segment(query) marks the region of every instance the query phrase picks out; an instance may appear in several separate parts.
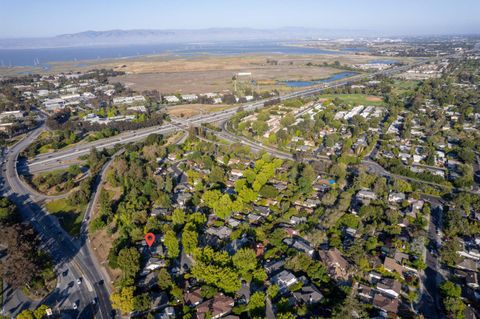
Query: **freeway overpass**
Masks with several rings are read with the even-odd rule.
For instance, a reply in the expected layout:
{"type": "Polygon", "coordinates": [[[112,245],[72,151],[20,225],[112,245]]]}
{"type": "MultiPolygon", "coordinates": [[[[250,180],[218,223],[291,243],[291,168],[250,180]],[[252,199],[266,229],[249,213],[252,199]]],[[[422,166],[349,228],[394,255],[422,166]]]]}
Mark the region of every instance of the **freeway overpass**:
{"type": "MultiPolygon", "coordinates": [[[[74,147],[51,153],[39,155],[28,161],[28,170],[32,173],[36,172],[56,169],[67,166],[69,162],[76,160],[81,156],[89,153],[92,147],[99,149],[111,148],[118,144],[122,144],[139,141],[144,139],[151,134],[169,134],[178,130],[179,128],[171,123],[166,123],[162,125],[126,132],[116,136],[88,143],[80,144],[74,147]]],[[[414,66],[428,62],[429,60],[424,61],[411,65],[402,66],[379,72],[368,74],[363,74],[326,85],[318,86],[299,91],[289,93],[280,97],[281,101],[293,98],[306,97],[320,93],[325,90],[348,85],[359,81],[371,79],[377,76],[386,76],[405,71],[414,66]]],[[[205,123],[211,123],[222,122],[232,117],[239,110],[252,111],[258,109],[263,108],[266,102],[278,99],[279,98],[272,98],[258,101],[243,106],[209,114],[204,114],[195,116],[188,119],[189,125],[199,125],[205,123]]]]}
{"type": "MultiPolygon", "coordinates": [[[[43,248],[48,251],[55,266],[55,272],[59,274],[56,288],[43,302],[51,307],[56,311],[60,311],[74,318],[110,318],[112,309],[106,284],[101,284],[105,280],[100,266],[93,256],[87,243],[87,234],[85,229],[78,238],[73,238],[63,230],[57,219],[49,214],[37,201],[43,200],[28,189],[20,179],[17,170],[17,157],[41,132],[43,128],[38,128],[27,135],[25,139],[9,148],[4,169],[1,173],[1,177],[6,183],[2,193],[18,206],[22,219],[30,221],[38,234],[43,248]],[[80,278],[80,284],[75,283],[80,278]]],[[[15,317],[23,306],[29,304],[30,300],[17,300],[18,305],[9,305],[7,310],[15,317]]]]}

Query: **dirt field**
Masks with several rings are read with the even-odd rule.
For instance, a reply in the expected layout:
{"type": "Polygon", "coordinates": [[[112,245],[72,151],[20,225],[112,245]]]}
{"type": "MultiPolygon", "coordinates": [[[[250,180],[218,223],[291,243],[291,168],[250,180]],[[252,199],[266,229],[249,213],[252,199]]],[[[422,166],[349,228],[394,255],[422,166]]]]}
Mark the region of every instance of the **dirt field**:
{"type": "Polygon", "coordinates": [[[156,89],[163,93],[194,93],[219,92],[226,90],[233,91],[233,74],[241,72],[252,72],[252,77],[246,77],[238,81],[239,85],[250,86],[250,80],[254,80],[260,85],[259,89],[272,90],[270,89],[293,90],[281,85],[277,85],[275,81],[290,80],[314,80],[328,77],[343,70],[322,66],[310,66],[306,64],[321,65],[325,62],[330,63],[337,61],[343,64],[351,64],[362,63],[379,58],[374,56],[353,54],[303,55],[249,54],[251,55],[178,57],[173,55],[159,55],[125,59],[118,59],[87,61],[51,63],[51,68],[47,71],[36,68],[21,68],[1,69],[0,72],[5,72],[13,74],[20,72],[55,73],[70,71],[86,71],[95,68],[110,68],[127,72],[126,76],[116,77],[111,81],[119,81],[136,90],[156,89]]]}
{"type": "Polygon", "coordinates": [[[231,106],[220,104],[216,105],[194,104],[186,104],[184,105],[180,105],[172,106],[167,108],[167,113],[173,116],[178,117],[184,117],[186,118],[201,114],[203,114],[220,111],[230,108],[231,106]]]}
{"type": "MultiPolygon", "coordinates": [[[[98,231],[94,234],[89,234],[93,249],[97,259],[99,260],[100,264],[104,265],[112,280],[115,281],[121,276],[121,270],[117,269],[111,269],[108,265],[108,255],[113,243],[119,236],[118,234],[111,235],[107,233],[108,226],[103,229],[98,231]]],[[[121,189],[112,187],[108,183],[104,183],[103,188],[108,191],[111,196],[111,200],[117,200],[121,195],[121,189]]],[[[94,209],[92,218],[95,218],[98,208],[98,204],[94,209]]]]}
{"type": "Polygon", "coordinates": [[[133,89],[141,91],[155,89],[163,93],[197,93],[233,91],[234,87],[232,78],[235,73],[250,72],[252,76],[238,79],[237,83],[238,87],[244,86],[250,86],[250,80],[256,81],[257,85],[256,89],[265,90],[278,89],[283,91],[294,90],[277,84],[276,81],[291,80],[313,80],[325,78],[342,71],[334,68],[321,66],[308,66],[307,64],[321,65],[325,62],[330,63],[337,60],[344,64],[362,63],[374,58],[370,56],[352,55],[279,56],[255,55],[251,56],[203,57],[170,59],[151,58],[139,61],[122,61],[126,64],[110,66],[128,72],[126,76],[117,77],[112,81],[118,81],[133,89]]]}
{"type": "Polygon", "coordinates": [[[375,96],[367,96],[366,99],[367,101],[372,102],[381,102],[382,100],[382,98],[375,96]]]}

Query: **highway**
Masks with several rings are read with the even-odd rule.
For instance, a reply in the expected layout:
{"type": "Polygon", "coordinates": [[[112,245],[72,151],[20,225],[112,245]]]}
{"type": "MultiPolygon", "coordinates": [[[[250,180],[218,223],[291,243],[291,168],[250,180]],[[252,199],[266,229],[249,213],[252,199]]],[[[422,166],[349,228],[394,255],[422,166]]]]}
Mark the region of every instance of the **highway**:
{"type": "MultiPolygon", "coordinates": [[[[40,236],[43,245],[50,253],[56,266],[56,271],[60,274],[57,287],[45,302],[54,309],[67,313],[72,317],[83,318],[88,317],[109,318],[112,312],[109,296],[109,292],[106,283],[110,283],[107,274],[94,257],[88,244],[87,226],[98,196],[97,189],[111,160],[104,166],[100,175],[96,180],[94,184],[93,200],[89,203],[79,239],[73,239],[62,228],[56,219],[37,203],[43,199],[39,194],[26,187],[19,177],[17,164],[18,156],[44,130],[43,126],[28,134],[23,140],[10,148],[7,155],[4,192],[11,200],[17,204],[24,219],[31,221],[40,236]],[[76,279],[81,278],[81,284],[76,284],[76,279]],[[78,307],[75,311],[74,304],[78,307]],[[93,300],[97,301],[94,306],[93,300]]],[[[117,145],[140,141],[153,133],[165,135],[179,130],[187,130],[192,126],[207,123],[225,122],[237,113],[239,109],[250,111],[263,108],[266,102],[272,99],[268,99],[249,104],[244,106],[210,114],[195,116],[186,120],[172,119],[172,123],[166,123],[162,125],[123,133],[114,137],[78,145],[74,147],[52,153],[39,155],[27,163],[29,172],[42,171],[64,167],[81,156],[88,154],[93,147],[98,149],[111,148],[117,145]]],[[[411,67],[411,65],[372,74],[357,76],[344,81],[291,93],[281,96],[281,100],[299,97],[305,97],[319,93],[327,89],[348,85],[360,80],[370,79],[378,75],[388,75],[394,72],[401,72],[411,67]]],[[[254,150],[264,150],[279,158],[293,159],[292,155],[270,147],[255,143],[244,138],[233,135],[226,131],[214,133],[219,137],[231,141],[239,142],[248,145],[254,150]]],[[[376,163],[366,163],[371,170],[383,174],[389,174],[376,163]]],[[[328,158],[317,158],[313,160],[328,160],[328,158]]]]}
{"type": "MultiPolygon", "coordinates": [[[[29,190],[19,178],[17,168],[18,155],[42,132],[43,126],[31,132],[21,141],[9,149],[6,155],[6,162],[2,171],[2,177],[5,181],[2,193],[18,206],[23,219],[30,221],[38,233],[43,248],[50,253],[58,278],[57,287],[43,302],[50,306],[55,312],[61,312],[73,318],[109,318],[112,310],[107,289],[103,283],[105,280],[103,275],[99,271],[96,264],[91,255],[86,243],[86,232],[83,232],[79,239],[74,239],[67,233],[63,229],[56,218],[51,215],[36,202],[40,199],[29,190]],[[81,283],[76,283],[79,278],[81,283]],[[77,309],[73,309],[75,304],[77,309]]],[[[26,306],[21,304],[6,305],[5,310],[15,315],[26,306]]]]}
{"type": "MultiPolygon", "coordinates": [[[[92,147],[99,149],[111,148],[118,144],[122,144],[139,141],[154,133],[159,134],[169,134],[178,130],[179,128],[171,123],[166,123],[162,125],[126,132],[110,138],[103,139],[88,143],[81,144],[73,148],[58,151],[51,153],[39,155],[28,161],[28,167],[30,172],[45,171],[67,166],[66,162],[74,161],[81,156],[89,153],[92,147]]],[[[303,90],[289,93],[279,97],[281,101],[294,98],[306,97],[320,93],[325,90],[344,86],[360,81],[374,78],[377,76],[386,76],[405,71],[417,65],[425,63],[432,60],[425,60],[416,64],[402,66],[379,72],[367,74],[362,74],[345,79],[339,82],[334,82],[313,87],[303,90]]],[[[262,100],[246,105],[208,114],[201,114],[188,119],[189,125],[200,125],[204,123],[211,123],[222,122],[229,119],[233,116],[241,109],[248,111],[259,109],[264,107],[264,103],[279,98],[278,97],[262,100]]]]}

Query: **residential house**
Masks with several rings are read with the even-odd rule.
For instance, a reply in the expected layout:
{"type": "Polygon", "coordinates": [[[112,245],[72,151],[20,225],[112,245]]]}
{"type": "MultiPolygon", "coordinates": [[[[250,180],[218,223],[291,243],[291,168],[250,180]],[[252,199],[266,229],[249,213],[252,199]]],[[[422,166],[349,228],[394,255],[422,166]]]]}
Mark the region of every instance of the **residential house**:
{"type": "Polygon", "coordinates": [[[246,235],[244,234],[243,236],[234,240],[228,244],[225,248],[225,249],[230,255],[234,255],[238,250],[246,245],[247,245],[248,241],[249,241],[246,235]]]}
{"type": "Polygon", "coordinates": [[[373,302],[373,306],[378,309],[390,315],[396,316],[398,312],[399,303],[398,299],[388,297],[383,295],[379,293],[376,293],[374,297],[373,302]]]}
{"type": "Polygon", "coordinates": [[[231,234],[232,230],[229,228],[225,226],[220,226],[222,227],[211,227],[207,228],[206,233],[210,235],[215,236],[223,240],[229,238],[231,234]]]}
{"type": "Polygon", "coordinates": [[[234,299],[219,293],[212,299],[206,301],[200,304],[196,307],[197,319],[205,319],[208,317],[213,319],[217,319],[223,317],[231,312],[234,305],[234,299]]]}
{"type": "Polygon", "coordinates": [[[145,267],[146,270],[153,271],[160,268],[165,267],[166,267],[166,261],[158,258],[156,258],[153,257],[149,259],[145,267]]]}
{"type": "Polygon", "coordinates": [[[466,284],[473,289],[478,289],[479,287],[478,276],[476,272],[468,272],[465,278],[466,280],[466,284]]]}
{"type": "Polygon", "coordinates": [[[402,276],[403,278],[403,266],[397,263],[396,260],[389,257],[385,257],[384,264],[383,262],[383,266],[387,271],[391,272],[395,272],[402,276]]]}
{"type": "Polygon", "coordinates": [[[400,282],[394,279],[390,278],[384,278],[379,282],[377,284],[377,290],[391,297],[396,298],[401,294],[401,286],[400,282]]]}
{"type": "Polygon", "coordinates": [[[238,220],[233,218],[229,218],[227,221],[228,224],[233,228],[237,228],[241,223],[242,222],[238,220]]]}
{"type": "Polygon", "coordinates": [[[372,200],[376,200],[377,199],[377,195],[372,191],[366,190],[361,190],[357,192],[356,197],[357,200],[363,203],[368,202],[372,200]]]}
{"type": "Polygon", "coordinates": [[[309,285],[307,286],[303,286],[300,290],[296,291],[293,293],[293,297],[297,300],[297,302],[305,304],[314,304],[320,302],[324,297],[322,293],[314,286],[313,285],[309,285]]]}
{"type": "Polygon", "coordinates": [[[333,248],[326,251],[323,250],[319,251],[319,255],[320,259],[326,266],[330,275],[336,280],[340,280],[344,281],[348,280],[350,266],[347,260],[343,256],[337,248],[333,248]]]}
{"type": "Polygon", "coordinates": [[[173,307],[169,306],[170,307],[167,307],[159,313],[155,314],[154,317],[156,319],[170,319],[175,318],[175,310],[173,307]]]}
{"type": "Polygon", "coordinates": [[[292,225],[296,225],[307,222],[307,218],[305,217],[301,217],[293,216],[290,218],[290,222],[292,225]]]}
{"type": "Polygon", "coordinates": [[[298,280],[293,274],[286,270],[282,270],[281,272],[276,275],[272,277],[271,281],[279,287],[281,291],[285,291],[289,287],[297,283],[299,281],[298,280]]]}
{"type": "Polygon", "coordinates": [[[404,193],[401,193],[393,192],[389,194],[388,200],[389,202],[400,203],[406,199],[406,197],[404,193]]]}
{"type": "Polygon", "coordinates": [[[365,302],[369,302],[368,303],[372,301],[375,293],[373,289],[371,287],[361,284],[359,284],[357,290],[357,294],[360,299],[365,302]]]}
{"type": "Polygon", "coordinates": [[[150,293],[151,304],[150,309],[151,310],[156,310],[164,307],[167,305],[168,305],[169,300],[168,296],[165,292],[155,293],[150,293]]]}
{"type": "Polygon", "coordinates": [[[199,288],[191,292],[187,292],[184,296],[184,301],[187,306],[194,307],[198,306],[203,300],[203,298],[201,294],[201,288],[199,288]]]}
{"type": "Polygon", "coordinates": [[[284,268],[285,262],[282,260],[274,260],[269,262],[267,262],[264,266],[265,271],[266,269],[267,274],[273,274],[279,271],[284,268]]]}
{"type": "Polygon", "coordinates": [[[247,215],[248,218],[250,223],[253,224],[258,224],[262,219],[263,221],[263,217],[252,213],[247,215]]]}
{"type": "Polygon", "coordinates": [[[465,259],[456,265],[456,266],[458,269],[467,270],[472,272],[476,272],[477,270],[477,264],[474,260],[466,258],[465,259]]]}
{"type": "Polygon", "coordinates": [[[301,238],[286,238],[282,241],[287,245],[299,251],[303,252],[312,257],[315,251],[310,245],[310,244],[301,238]]]}

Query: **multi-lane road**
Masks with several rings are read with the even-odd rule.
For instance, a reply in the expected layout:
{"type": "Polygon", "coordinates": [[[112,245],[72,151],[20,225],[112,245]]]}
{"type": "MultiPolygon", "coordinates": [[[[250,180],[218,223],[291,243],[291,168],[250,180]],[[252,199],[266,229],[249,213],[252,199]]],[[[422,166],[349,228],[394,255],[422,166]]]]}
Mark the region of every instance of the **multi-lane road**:
{"type": "MultiPolygon", "coordinates": [[[[108,278],[92,254],[88,244],[86,227],[98,193],[94,193],[93,199],[88,207],[80,237],[76,239],[69,236],[61,227],[55,217],[50,216],[47,211],[37,203],[41,198],[24,185],[18,174],[18,156],[42,132],[43,126],[31,132],[21,141],[9,149],[6,158],[5,169],[2,173],[5,183],[3,191],[11,200],[17,204],[24,219],[31,221],[40,236],[43,245],[51,254],[59,275],[57,289],[44,301],[55,310],[59,310],[70,313],[72,317],[88,317],[109,318],[112,312],[107,285],[108,278]]],[[[175,121],[158,126],[123,133],[114,137],[83,144],[77,145],[72,148],[38,156],[28,162],[28,171],[35,172],[56,169],[66,166],[80,157],[89,153],[93,147],[98,149],[111,148],[119,144],[124,144],[142,140],[151,134],[168,134],[193,125],[208,123],[224,122],[232,117],[240,108],[233,108],[224,111],[203,115],[199,115],[188,119],[188,123],[175,121]]],[[[305,97],[319,93],[327,89],[344,86],[361,80],[370,79],[378,75],[389,75],[396,72],[401,72],[411,67],[410,65],[372,74],[358,76],[327,85],[290,93],[279,97],[283,100],[300,97],[305,97]]],[[[276,156],[290,159],[291,155],[243,139],[240,141],[256,149],[264,149],[276,156]]],[[[243,106],[242,110],[251,111],[264,107],[266,100],[262,100],[243,106]]],[[[220,138],[239,139],[226,131],[218,133],[220,138]]],[[[16,307],[14,311],[18,312],[21,308],[16,307]]],[[[106,172],[105,166],[101,176],[106,172]]]]}
{"type": "MultiPolygon", "coordinates": [[[[171,123],[166,123],[162,125],[123,133],[114,137],[103,139],[88,143],[80,144],[75,147],[47,154],[39,155],[28,161],[28,168],[31,173],[36,172],[54,169],[67,166],[73,161],[84,155],[88,154],[93,147],[98,149],[111,148],[118,144],[122,144],[139,141],[144,139],[149,135],[154,133],[159,134],[169,134],[178,130],[179,128],[171,123]]],[[[320,93],[325,90],[345,86],[360,81],[371,79],[380,76],[386,76],[405,71],[417,65],[425,63],[432,60],[425,60],[413,65],[408,65],[396,67],[391,69],[369,74],[361,74],[341,81],[293,92],[280,96],[280,100],[285,100],[295,98],[306,97],[320,93]]],[[[277,98],[261,100],[250,104],[214,113],[197,115],[188,119],[189,125],[200,125],[204,123],[211,123],[222,122],[229,119],[236,114],[239,109],[250,111],[263,108],[266,102],[277,99],[277,98]]]]}
{"type": "MultiPolygon", "coordinates": [[[[9,149],[2,170],[2,178],[4,182],[2,193],[17,205],[24,220],[29,220],[38,233],[43,248],[49,252],[55,265],[55,270],[58,275],[57,286],[53,292],[43,301],[55,311],[60,311],[68,314],[72,317],[83,318],[110,318],[112,310],[104,277],[86,244],[87,240],[86,231],[79,238],[75,239],[65,232],[56,219],[36,202],[40,199],[33,195],[19,178],[17,168],[17,161],[19,153],[25,149],[40,133],[43,128],[38,128],[30,133],[20,142],[9,149]]],[[[23,300],[7,299],[3,310],[14,316],[29,304],[22,304],[23,300]]]]}

